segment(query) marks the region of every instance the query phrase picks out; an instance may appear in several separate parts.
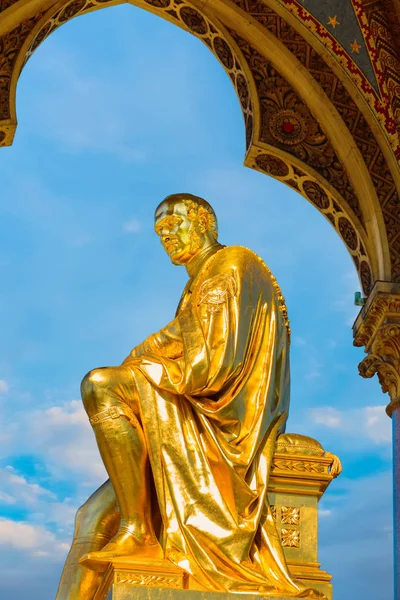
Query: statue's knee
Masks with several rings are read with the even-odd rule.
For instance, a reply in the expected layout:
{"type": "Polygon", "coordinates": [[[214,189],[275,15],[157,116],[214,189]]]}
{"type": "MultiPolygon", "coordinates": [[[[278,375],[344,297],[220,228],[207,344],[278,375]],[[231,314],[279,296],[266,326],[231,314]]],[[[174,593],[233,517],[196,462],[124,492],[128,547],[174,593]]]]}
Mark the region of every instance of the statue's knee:
{"type": "Polygon", "coordinates": [[[101,521],[101,516],[102,516],[96,503],[90,499],[84,503],[77,511],[75,519],[75,536],[81,537],[98,532],[101,521]]]}
{"type": "Polygon", "coordinates": [[[107,536],[111,538],[115,533],[115,531],[118,526],[120,517],[117,507],[115,493],[110,483],[108,483],[100,487],[77,511],[75,519],[75,531],[74,536],[75,538],[88,536],[99,535],[107,536]]]}
{"type": "Polygon", "coordinates": [[[99,393],[101,389],[106,384],[105,369],[95,369],[86,374],[81,383],[81,390],[82,400],[86,411],[90,413],[98,409],[100,395],[99,393]]]}
{"type": "Polygon", "coordinates": [[[90,518],[90,512],[89,507],[87,502],[81,506],[77,511],[75,517],[75,536],[82,536],[88,533],[88,529],[91,529],[91,527],[88,527],[90,518]]]}

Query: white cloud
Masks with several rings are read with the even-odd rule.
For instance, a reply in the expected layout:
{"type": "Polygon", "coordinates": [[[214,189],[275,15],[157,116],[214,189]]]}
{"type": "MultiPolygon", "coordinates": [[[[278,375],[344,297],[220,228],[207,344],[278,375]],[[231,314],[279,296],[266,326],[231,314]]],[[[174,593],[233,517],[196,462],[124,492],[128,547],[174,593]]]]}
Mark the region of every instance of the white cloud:
{"type": "MultiPolygon", "coordinates": [[[[31,454],[41,457],[54,482],[73,478],[77,486],[84,483],[88,487],[94,488],[108,478],[98,450],[93,432],[81,401],[73,400],[41,410],[24,411],[14,413],[7,421],[7,430],[10,434],[6,439],[0,439],[0,445],[9,457],[16,453],[31,454]]],[[[43,493],[41,488],[29,483],[18,474],[7,470],[8,478],[4,477],[0,489],[14,496],[19,494],[21,499],[28,503],[30,498],[33,503],[34,496],[43,493]],[[11,491],[11,485],[16,489],[11,491]]]]}
{"type": "Polygon", "coordinates": [[[12,505],[10,504],[14,504],[17,502],[16,498],[4,492],[0,491],[0,504],[2,503],[12,505]]]}
{"type": "Polygon", "coordinates": [[[84,477],[90,482],[102,483],[107,477],[88,418],[81,402],[74,400],[65,403],[61,406],[54,406],[46,410],[34,412],[31,416],[31,425],[30,434],[36,442],[36,447],[43,450],[47,454],[49,466],[59,472],[64,470],[84,477]]]}
{"type": "Polygon", "coordinates": [[[1,484],[0,495],[0,503],[3,502],[8,504],[13,503],[30,507],[34,507],[38,502],[44,498],[48,501],[56,498],[53,493],[37,484],[28,482],[26,478],[16,473],[12,467],[9,466],[3,469],[0,469],[0,480],[1,484]]]}
{"type": "Polygon", "coordinates": [[[8,384],[5,380],[1,379],[0,380],[0,395],[1,393],[5,393],[9,390],[9,386],[8,384]]]}
{"type": "Polygon", "coordinates": [[[310,409],[308,412],[311,422],[316,425],[322,425],[332,429],[339,430],[340,435],[348,437],[349,441],[355,438],[364,438],[372,442],[376,445],[387,445],[391,443],[392,436],[391,429],[391,421],[386,415],[384,406],[368,406],[357,409],[339,410],[332,407],[318,407],[310,409]]]}
{"type": "Polygon", "coordinates": [[[69,548],[68,544],[58,540],[54,534],[43,527],[38,525],[34,525],[24,522],[0,518],[0,545],[9,547],[9,548],[22,550],[36,556],[51,556],[54,558],[65,554],[69,548]]]}
{"type": "Polygon", "coordinates": [[[142,226],[140,221],[138,219],[134,218],[123,224],[123,230],[127,233],[137,233],[141,230],[142,226]]]}
{"type": "Polygon", "coordinates": [[[391,443],[392,439],[391,422],[388,418],[384,406],[370,406],[365,408],[364,415],[364,425],[367,432],[372,441],[377,444],[382,444],[391,443]]]}
{"type": "Polygon", "coordinates": [[[312,420],[315,424],[321,424],[326,426],[330,428],[339,428],[342,423],[342,416],[341,412],[334,408],[330,407],[324,407],[322,408],[315,408],[310,410],[309,413],[312,420]]]}

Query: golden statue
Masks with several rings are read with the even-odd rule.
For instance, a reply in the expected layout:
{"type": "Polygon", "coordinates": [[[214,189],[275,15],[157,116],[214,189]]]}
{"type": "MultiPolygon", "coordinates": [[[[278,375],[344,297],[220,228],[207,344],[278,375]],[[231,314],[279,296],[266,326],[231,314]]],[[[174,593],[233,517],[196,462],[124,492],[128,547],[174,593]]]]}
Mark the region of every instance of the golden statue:
{"type": "Polygon", "coordinates": [[[163,201],[155,211],[155,230],[174,265],[185,265],[189,276],[174,319],[165,327],[132,350],[121,366],[96,369],[86,375],[81,386],[83,401],[109,478],[78,511],[73,543],[62,574],[57,600],[91,600],[110,562],[121,557],[154,560],[164,559],[187,572],[204,590],[315,598],[324,594],[308,588],[290,575],[267,496],[267,487],[277,435],[284,432],[289,409],[289,327],[284,300],[275,279],[260,258],[250,250],[238,246],[224,247],[217,240],[217,221],[214,211],[205,200],[188,194],[174,194],[163,201]]]}

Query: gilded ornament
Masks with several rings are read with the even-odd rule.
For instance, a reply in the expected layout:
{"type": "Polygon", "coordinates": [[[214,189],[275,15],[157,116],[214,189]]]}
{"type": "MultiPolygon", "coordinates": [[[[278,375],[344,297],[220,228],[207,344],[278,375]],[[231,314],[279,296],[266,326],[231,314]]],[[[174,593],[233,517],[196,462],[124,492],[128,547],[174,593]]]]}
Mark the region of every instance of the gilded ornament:
{"type": "Polygon", "coordinates": [[[300,507],[291,507],[281,506],[281,523],[291,525],[300,525],[300,507]]]}
{"type": "Polygon", "coordinates": [[[307,196],[311,201],[314,204],[321,210],[325,210],[329,207],[330,203],[329,198],[326,192],[322,189],[320,185],[315,182],[311,181],[305,181],[303,184],[303,188],[307,196]]]}
{"type": "MultiPolygon", "coordinates": [[[[192,581],[209,591],[242,592],[314,598],[324,596],[293,577],[285,560],[284,546],[299,546],[299,532],[283,529],[281,543],[273,519],[261,517],[268,502],[268,467],[291,462],[273,460],[276,437],[283,431],[289,408],[289,323],[282,291],[266,265],[255,253],[243,247],[219,245],[216,215],[207,201],[189,194],[177,194],[167,197],[155,211],[155,231],[173,264],[185,266],[189,277],[173,321],[132,350],[120,366],[94,369],[81,381],[82,400],[94,432],[102,459],[110,478],[78,511],[74,539],[61,580],[56,600],[90,600],[109,567],[116,562],[167,562],[189,574],[192,581]],[[254,473],[253,483],[248,483],[247,472],[254,473]]],[[[141,586],[179,587],[178,578],[154,572],[141,573],[116,571],[117,582],[141,586]]],[[[281,508],[282,519],[297,524],[301,515],[295,507],[281,508]]],[[[292,468],[306,471],[308,462],[318,471],[318,463],[295,459],[292,468]]]]}
{"type": "Polygon", "coordinates": [[[281,528],[281,538],[283,547],[300,548],[300,531],[297,529],[293,529],[281,528]]]}
{"type": "MultiPolygon", "coordinates": [[[[216,54],[223,65],[228,69],[232,69],[234,65],[234,61],[231,49],[225,40],[221,37],[218,36],[213,39],[213,46],[216,54]]],[[[244,76],[243,78],[244,82],[245,82],[244,76]]]]}
{"type": "Polygon", "coordinates": [[[214,314],[221,311],[223,305],[229,298],[233,298],[236,294],[237,288],[236,282],[233,276],[228,274],[222,273],[204,281],[199,290],[199,296],[197,301],[197,305],[205,304],[209,313],[214,314]]]}
{"type": "Polygon", "coordinates": [[[277,506],[273,505],[271,505],[271,513],[274,520],[275,521],[277,521],[278,514],[278,510],[277,506]]]}
{"type": "Polygon", "coordinates": [[[361,281],[364,292],[366,296],[370,293],[372,286],[372,275],[370,267],[368,263],[365,260],[361,262],[359,270],[360,276],[361,281]]]}
{"type": "Polygon", "coordinates": [[[300,115],[293,110],[289,109],[283,109],[276,112],[269,121],[269,129],[274,138],[279,142],[290,145],[300,144],[306,139],[308,132],[306,120],[300,115]]]}
{"type": "Polygon", "coordinates": [[[350,250],[355,251],[358,245],[358,241],[357,234],[354,228],[347,218],[341,216],[338,220],[338,225],[339,231],[344,241],[350,250]]]}
{"type": "Polygon", "coordinates": [[[262,154],[256,157],[256,163],[259,168],[268,174],[272,175],[276,177],[284,177],[288,175],[289,171],[288,167],[283,160],[271,155],[266,154],[262,154]]]}
{"type": "Polygon", "coordinates": [[[142,574],[132,572],[116,573],[116,584],[128,584],[149,587],[157,587],[177,589],[181,589],[181,578],[177,577],[160,575],[142,574]]]}
{"type": "Polygon", "coordinates": [[[354,40],[350,45],[352,52],[353,53],[357,53],[358,55],[361,48],[361,45],[357,43],[357,40],[354,40]]]}
{"type": "Polygon", "coordinates": [[[323,473],[328,470],[321,464],[317,462],[312,462],[305,460],[298,460],[282,459],[274,458],[273,467],[279,470],[286,471],[300,472],[309,473],[323,473]]]}
{"type": "Polygon", "coordinates": [[[337,28],[335,27],[341,24],[340,23],[338,20],[336,15],[333,17],[329,17],[329,20],[327,24],[330,25],[333,29],[337,28]]]}
{"type": "Polygon", "coordinates": [[[202,36],[206,35],[208,31],[208,27],[206,21],[202,15],[196,10],[188,6],[183,6],[180,10],[180,16],[182,20],[189,29],[198,35],[202,36]]]}

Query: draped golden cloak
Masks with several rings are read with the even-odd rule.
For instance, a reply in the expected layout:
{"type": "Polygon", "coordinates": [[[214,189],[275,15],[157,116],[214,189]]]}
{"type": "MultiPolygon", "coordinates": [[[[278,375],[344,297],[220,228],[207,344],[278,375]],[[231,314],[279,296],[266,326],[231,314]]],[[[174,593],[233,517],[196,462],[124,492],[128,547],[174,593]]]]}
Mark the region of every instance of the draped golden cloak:
{"type": "Polygon", "coordinates": [[[307,590],[289,575],[267,498],[267,487],[276,436],[284,430],[289,404],[289,344],[287,327],[274,281],[268,269],[254,253],[243,247],[218,247],[207,257],[185,289],[175,318],[170,324],[134,350],[123,363],[131,368],[138,392],[141,420],[148,448],[157,501],[163,524],[162,543],[167,558],[188,572],[209,590],[277,593],[293,596],[309,596],[307,590]]]}

